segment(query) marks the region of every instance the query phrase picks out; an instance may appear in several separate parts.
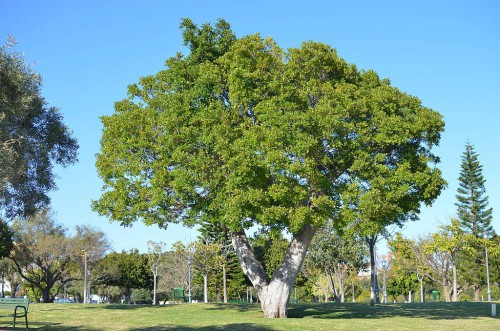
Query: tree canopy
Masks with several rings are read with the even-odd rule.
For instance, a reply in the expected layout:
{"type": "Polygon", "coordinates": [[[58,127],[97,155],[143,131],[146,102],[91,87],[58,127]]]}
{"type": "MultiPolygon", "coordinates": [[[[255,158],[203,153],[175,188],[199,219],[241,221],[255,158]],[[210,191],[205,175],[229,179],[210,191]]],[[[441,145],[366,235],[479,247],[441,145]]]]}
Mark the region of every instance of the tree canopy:
{"type": "Polygon", "coordinates": [[[346,185],[355,176],[370,180],[372,191],[363,201],[377,200],[382,206],[395,199],[408,199],[416,193],[421,200],[434,198],[442,188],[439,169],[427,167],[428,162],[438,161],[428,148],[438,143],[444,123],[438,113],[422,106],[420,100],[396,89],[372,71],[363,72],[340,58],[330,46],[309,41],[285,53],[271,38],[263,39],[258,34],[236,39],[225,21],[219,20],[215,27],[207,24],[200,29],[185,19],[182,24],[184,41],[191,51],[187,56],[179,54],[167,61],[167,68],[156,75],[142,78],[139,83],[129,86],[129,98],[116,103],[114,115],[102,117],[104,129],[96,167],[105,184],[103,196],[93,204],[98,212],[127,225],[139,219],[165,227],[170,222],[197,221],[201,213],[218,214],[232,230],[251,227],[254,223],[298,232],[306,224],[322,225],[340,204],[338,194],[362,188],[360,183],[346,185]],[[395,191],[385,189],[398,185],[395,191]]]}
{"type": "Polygon", "coordinates": [[[75,162],[78,148],[77,142],[68,128],[63,122],[62,116],[57,108],[49,106],[41,94],[42,77],[26,64],[22,55],[9,50],[15,43],[11,37],[8,43],[0,47],[0,209],[6,217],[12,217],[18,215],[25,216],[30,215],[43,208],[48,206],[49,200],[47,193],[56,187],[54,179],[53,168],[56,164],[66,166],[75,162]]]}
{"type": "MultiPolygon", "coordinates": [[[[284,262],[271,279],[294,283],[313,234],[331,218],[341,225],[339,215],[351,222],[348,211],[361,212],[370,219],[403,221],[402,215],[418,211],[421,202],[430,203],[438,196],[444,184],[439,170],[433,165],[440,160],[430,151],[438,143],[444,124],[440,114],[422,105],[419,99],[402,92],[371,70],[361,71],[338,56],[336,50],[325,44],[309,41],[297,48],[281,49],[274,40],[255,34],[236,39],[227,22],[220,20],[214,25],[195,26],[188,18],[181,23],[184,41],[189,50],[187,55],[179,54],[167,60],[165,69],[128,87],[128,98],[115,104],[115,113],[102,118],[104,128],[96,164],[100,176],[104,182],[103,194],[92,206],[98,212],[126,226],[138,220],[165,228],[170,223],[196,224],[206,215],[221,222],[231,231],[234,244],[244,271],[256,287],[263,303],[272,282],[253,255],[244,231],[254,226],[288,232],[293,236],[284,262]]],[[[265,314],[269,316],[284,316],[289,295],[289,283],[283,295],[271,295],[282,302],[279,313],[265,314]]]]}

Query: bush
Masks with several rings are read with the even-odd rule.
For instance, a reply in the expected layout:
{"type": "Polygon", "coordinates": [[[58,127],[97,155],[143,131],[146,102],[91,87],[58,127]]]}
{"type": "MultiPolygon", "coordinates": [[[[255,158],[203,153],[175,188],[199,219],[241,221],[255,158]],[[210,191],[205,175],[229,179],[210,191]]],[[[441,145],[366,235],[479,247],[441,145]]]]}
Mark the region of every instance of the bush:
{"type": "Polygon", "coordinates": [[[152,296],[150,291],[146,289],[133,289],[131,293],[131,297],[130,299],[133,304],[151,304],[152,300],[152,296]]]}

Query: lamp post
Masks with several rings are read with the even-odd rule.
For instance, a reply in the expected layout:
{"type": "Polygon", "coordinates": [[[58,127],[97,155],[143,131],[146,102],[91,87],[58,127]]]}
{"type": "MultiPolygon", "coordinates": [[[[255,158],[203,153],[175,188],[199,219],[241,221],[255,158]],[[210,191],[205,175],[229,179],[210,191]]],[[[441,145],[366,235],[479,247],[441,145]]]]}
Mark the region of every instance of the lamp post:
{"type": "MultiPolygon", "coordinates": [[[[486,267],[487,285],[487,293],[488,301],[491,301],[491,291],[490,286],[489,271],[488,252],[488,247],[486,243],[485,242],[485,247],[486,263],[486,267]]],[[[484,239],[486,240],[488,239],[486,234],[484,234],[484,239]]]]}
{"type": "Polygon", "coordinates": [[[83,299],[83,303],[87,303],[88,302],[87,293],[87,251],[85,250],[83,250],[84,256],[84,291],[83,295],[84,295],[83,299]]]}
{"type": "Polygon", "coordinates": [[[386,272],[388,265],[387,259],[382,261],[383,277],[383,303],[386,304],[387,302],[387,298],[386,281],[386,272]]]}
{"type": "Polygon", "coordinates": [[[188,264],[188,302],[190,303],[192,302],[191,295],[191,269],[192,261],[191,252],[189,249],[188,254],[187,262],[188,264]]]}

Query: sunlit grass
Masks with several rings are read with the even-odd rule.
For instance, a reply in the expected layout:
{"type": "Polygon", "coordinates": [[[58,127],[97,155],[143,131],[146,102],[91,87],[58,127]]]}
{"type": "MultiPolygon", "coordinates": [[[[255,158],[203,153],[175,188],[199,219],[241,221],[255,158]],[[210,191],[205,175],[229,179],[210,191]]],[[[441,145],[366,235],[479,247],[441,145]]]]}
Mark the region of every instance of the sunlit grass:
{"type": "MultiPolygon", "coordinates": [[[[290,331],[297,330],[303,331],[308,330],[500,330],[500,318],[491,318],[491,304],[487,303],[462,303],[389,304],[371,307],[366,304],[299,304],[290,306],[288,319],[264,319],[258,305],[186,304],[153,307],[149,306],[115,305],[47,304],[31,304],[29,314],[30,330],[81,330],[86,331],[119,330],[137,331],[170,330],[282,330],[290,331]]],[[[11,325],[11,319],[3,317],[0,320],[0,330],[7,330],[11,325]]]]}

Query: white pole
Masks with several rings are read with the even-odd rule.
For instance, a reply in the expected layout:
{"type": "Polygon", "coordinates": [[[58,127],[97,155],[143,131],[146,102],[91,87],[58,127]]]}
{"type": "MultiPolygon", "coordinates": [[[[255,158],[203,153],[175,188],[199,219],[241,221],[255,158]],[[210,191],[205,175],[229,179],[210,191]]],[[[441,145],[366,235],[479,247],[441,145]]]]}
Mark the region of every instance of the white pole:
{"type": "Polygon", "coordinates": [[[489,270],[488,253],[488,248],[489,247],[485,246],[486,260],[486,265],[487,283],[487,293],[488,301],[491,301],[491,292],[490,285],[489,270]]]}
{"type": "Polygon", "coordinates": [[[496,304],[492,304],[492,317],[496,317],[496,304]]]}
{"type": "Polygon", "coordinates": [[[84,294],[83,303],[88,303],[87,290],[87,253],[85,249],[84,252],[84,294]]]}

